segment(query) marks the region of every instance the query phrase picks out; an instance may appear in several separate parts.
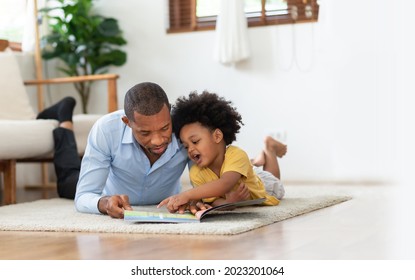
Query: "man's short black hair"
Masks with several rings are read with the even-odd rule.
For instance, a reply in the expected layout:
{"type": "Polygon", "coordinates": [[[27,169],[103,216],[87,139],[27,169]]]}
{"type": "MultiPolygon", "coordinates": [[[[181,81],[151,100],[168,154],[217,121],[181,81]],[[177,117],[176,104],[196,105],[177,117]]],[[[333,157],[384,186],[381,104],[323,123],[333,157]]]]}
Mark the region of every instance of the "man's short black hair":
{"type": "Polygon", "coordinates": [[[127,91],[124,101],[124,109],[126,115],[130,121],[134,121],[134,111],[143,115],[149,116],[154,115],[160,112],[164,104],[170,109],[170,104],[167,96],[164,90],[157,84],[149,82],[145,82],[137,84],[127,91]]]}

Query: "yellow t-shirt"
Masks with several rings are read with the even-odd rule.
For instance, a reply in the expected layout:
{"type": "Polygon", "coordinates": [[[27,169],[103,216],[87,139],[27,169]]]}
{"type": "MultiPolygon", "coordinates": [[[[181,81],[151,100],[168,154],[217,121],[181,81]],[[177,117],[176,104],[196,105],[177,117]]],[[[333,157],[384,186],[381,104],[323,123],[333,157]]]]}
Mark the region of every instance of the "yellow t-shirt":
{"type": "MultiPolygon", "coordinates": [[[[253,170],[253,167],[245,151],[235,146],[230,145],[226,148],[225,157],[220,173],[220,177],[224,173],[230,171],[238,172],[242,176],[233,189],[234,190],[238,188],[241,182],[244,182],[251,194],[251,199],[263,198],[265,197],[266,199],[263,205],[278,205],[279,201],[276,197],[269,195],[266,191],[263,183],[253,170]]],[[[220,179],[213,171],[208,168],[201,168],[194,164],[189,171],[190,179],[194,187],[196,187],[215,180],[220,179]]],[[[203,199],[203,201],[209,203],[218,198],[209,198],[207,199],[203,199]]]]}

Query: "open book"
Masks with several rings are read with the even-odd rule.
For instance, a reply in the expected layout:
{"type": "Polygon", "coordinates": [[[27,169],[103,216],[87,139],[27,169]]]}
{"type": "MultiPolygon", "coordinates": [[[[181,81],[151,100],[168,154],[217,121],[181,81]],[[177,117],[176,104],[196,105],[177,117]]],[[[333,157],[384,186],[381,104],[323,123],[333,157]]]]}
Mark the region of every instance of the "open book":
{"type": "Polygon", "coordinates": [[[160,212],[139,211],[131,210],[124,210],[124,221],[139,222],[174,223],[199,223],[206,216],[210,213],[227,208],[239,207],[257,205],[262,204],[265,200],[265,198],[261,198],[259,199],[242,201],[233,203],[224,204],[207,209],[198,211],[194,216],[192,213],[187,212],[183,214],[160,212]]]}

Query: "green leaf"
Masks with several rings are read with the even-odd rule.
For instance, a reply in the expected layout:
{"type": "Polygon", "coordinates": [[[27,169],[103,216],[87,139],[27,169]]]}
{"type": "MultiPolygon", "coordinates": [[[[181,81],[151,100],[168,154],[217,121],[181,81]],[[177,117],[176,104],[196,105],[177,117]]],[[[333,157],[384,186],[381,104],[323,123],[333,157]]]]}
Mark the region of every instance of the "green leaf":
{"type": "Polygon", "coordinates": [[[117,36],[120,34],[120,30],[118,26],[117,20],[116,20],[112,18],[106,18],[108,19],[104,19],[99,25],[97,29],[100,33],[102,35],[106,37],[110,37],[117,36]]]}
{"type": "MultiPolygon", "coordinates": [[[[95,13],[93,6],[93,0],[56,0],[60,3],[58,7],[41,9],[40,11],[47,16],[50,33],[42,38],[42,58],[46,60],[53,59],[59,59],[66,65],[58,70],[70,76],[83,75],[107,72],[109,66],[120,66],[126,63],[127,58],[127,54],[123,51],[116,48],[127,43],[123,36],[117,20],[114,18],[108,17],[95,13]]],[[[87,102],[88,93],[82,91],[84,87],[78,87],[80,93],[87,98],[83,101],[87,102]]]]}

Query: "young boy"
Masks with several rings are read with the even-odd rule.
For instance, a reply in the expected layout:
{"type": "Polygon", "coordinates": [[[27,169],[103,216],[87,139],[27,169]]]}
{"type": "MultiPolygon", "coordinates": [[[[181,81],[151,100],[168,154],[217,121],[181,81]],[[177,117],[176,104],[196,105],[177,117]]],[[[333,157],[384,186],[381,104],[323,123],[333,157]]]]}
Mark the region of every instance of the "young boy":
{"type": "Polygon", "coordinates": [[[188,156],[194,163],[190,170],[190,179],[194,188],[173,196],[168,197],[161,202],[158,207],[165,205],[170,212],[183,212],[190,202],[201,200],[214,206],[237,201],[260,198],[266,198],[264,205],[277,205],[284,194],[284,189],[280,181],[280,172],[277,157],[283,157],[287,150],[286,145],[270,137],[265,137],[265,147],[262,153],[252,161],[243,150],[230,144],[236,140],[236,135],[243,124],[241,116],[232,105],[232,103],[215,94],[205,91],[201,94],[191,93],[188,98],[182,97],[177,100],[172,112],[173,129],[187,150],[188,156]],[[263,169],[256,167],[263,166],[263,169]]]}

